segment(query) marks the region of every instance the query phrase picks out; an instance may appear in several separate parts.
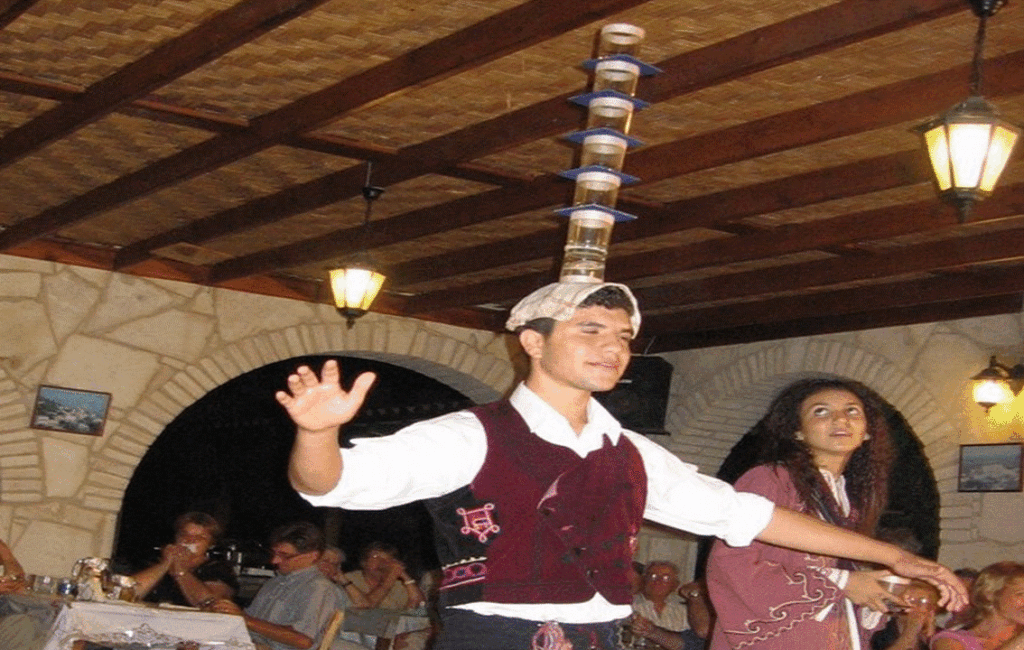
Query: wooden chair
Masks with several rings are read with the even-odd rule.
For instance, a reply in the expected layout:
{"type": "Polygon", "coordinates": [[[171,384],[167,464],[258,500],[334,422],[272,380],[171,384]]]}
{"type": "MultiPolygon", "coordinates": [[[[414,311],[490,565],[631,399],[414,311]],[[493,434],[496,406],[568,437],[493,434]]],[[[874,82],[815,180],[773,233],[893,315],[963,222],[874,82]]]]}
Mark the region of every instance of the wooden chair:
{"type": "Polygon", "coordinates": [[[320,644],[317,650],[329,650],[337,636],[343,624],[345,613],[343,609],[334,612],[331,617],[326,627],[320,644]]]}

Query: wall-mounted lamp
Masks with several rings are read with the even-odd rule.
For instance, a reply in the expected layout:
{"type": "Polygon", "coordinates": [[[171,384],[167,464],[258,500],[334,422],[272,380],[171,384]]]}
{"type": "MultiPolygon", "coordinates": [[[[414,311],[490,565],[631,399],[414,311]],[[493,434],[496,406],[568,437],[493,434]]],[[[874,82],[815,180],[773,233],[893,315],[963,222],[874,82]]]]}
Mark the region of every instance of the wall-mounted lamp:
{"type": "Polygon", "coordinates": [[[1020,128],[1001,119],[993,107],[981,97],[982,73],[982,53],[985,37],[986,21],[1005,4],[1007,0],[967,0],[979,20],[972,65],[969,97],[943,114],[916,128],[923,138],[931,163],[940,197],[956,206],[961,224],[967,220],[973,203],[990,195],[1009,158],[1021,132],[1020,128]]]}
{"type": "Polygon", "coordinates": [[[368,161],[366,181],[362,191],[366,204],[363,227],[360,237],[360,249],[343,267],[329,271],[330,282],[336,308],[347,320],[348,327],[352,327],[356,319],[366,313],[381,288],[386,277],[376,269],[366,250],[367,238],[373,202],[385,192],[384,188],[372,186],[370,182],[373,164],[368,161]]]}
{"type": "Polygon", "coordinates": [[[973,399],[988,412],[990,408],[996,404],[1009,402],[1020,393],[1024,385],[1024,364],[1020,364],[1010,367],[1000,363],[992,356],[989,362],[989,366],[973,377],[973,399]]]}

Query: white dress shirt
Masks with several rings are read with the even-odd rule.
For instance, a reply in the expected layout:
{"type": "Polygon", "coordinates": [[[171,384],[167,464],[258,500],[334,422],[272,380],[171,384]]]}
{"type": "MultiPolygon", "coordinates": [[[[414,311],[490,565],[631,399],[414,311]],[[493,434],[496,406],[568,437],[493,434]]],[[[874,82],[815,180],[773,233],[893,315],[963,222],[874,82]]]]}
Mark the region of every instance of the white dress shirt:
{"type": "MultiPolygon", "coordinates": [[[[773,513],[773,503],[757,495],[737,492],[728,483],[698,473],[695,466],[684,463],[667,450],[639,434],[624,429],[594,398],[588,403],[586,427],[578,435],[561,414],[521,383],[509,398],[534,434],[550,443],[568,448],[583,458],[601,447],[606,435],[614,445],[623,434],[638,448],[647,476],[647,500],[643,518],[696,534],[719,536],[732,546],[748,545],[767,525],[773,513]]],[[[341,450],[343,469],[340,482],[323,496],[303,495],[313,506],[333,506],[354,509],[378,510],[418,500],[441,496],[471,483],[483,465],[487,451],[486,435],[480,421],[470,412],[461,411],[408,426],[391,436],[355,440],[353,448],[341,450]]],[[[479,613],[500,615],[530,620],[587,623],[609,621],[629,616],[631,605],[613,605],[597,593],[589,602],[566,604],[515,604],[477,602],[462,606],[479,613]]]]}

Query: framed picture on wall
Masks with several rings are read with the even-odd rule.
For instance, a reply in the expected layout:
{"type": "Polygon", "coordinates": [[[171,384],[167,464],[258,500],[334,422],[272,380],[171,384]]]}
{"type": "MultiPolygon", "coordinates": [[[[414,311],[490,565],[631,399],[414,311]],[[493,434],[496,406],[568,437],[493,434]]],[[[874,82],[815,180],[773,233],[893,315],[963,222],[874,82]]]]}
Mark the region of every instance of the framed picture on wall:
{"type": "Polygon", "coordinates": [[[109,393],[41,385],[38,390],[30,424],[31,428],[98,436],[102,435],[111,398],[109,393]]]}
{"type": "Polygon", "coordinates": [[[1022,492],[1022,443],[1010,444],[977,444],[960,446],[960,459],[958,481],[958,491],[963,492],[1022,492]]]}

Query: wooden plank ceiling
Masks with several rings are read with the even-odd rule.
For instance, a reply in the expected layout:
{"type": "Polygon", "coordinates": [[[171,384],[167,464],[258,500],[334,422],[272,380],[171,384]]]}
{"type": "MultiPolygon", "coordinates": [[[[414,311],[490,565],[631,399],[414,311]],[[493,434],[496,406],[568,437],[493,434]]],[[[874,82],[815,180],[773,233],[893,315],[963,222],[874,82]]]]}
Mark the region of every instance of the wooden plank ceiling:
{"type": "MultiPolygon", "coordinates": [[[[596,32],[606,22],[630,22],[648,30],[640,56],[664,71],[641,81],[638,96],[652,105],[635,116],[632,134],[646,143],[628,155],[625,170],[642,180],[621,192],[618,207],[640,218],[615,227],[606,278],[634,286],[647,316],[639,346],[661,351],[1020,311],[1024,279],[1024,158],[1018,150],[996,193],[963,226],[934,196],[926,163],[910,128],[965,98],[976,21],[962,0],[731,0],[713,4],[672,0],[519,0],[358,3],[342,0],[106,0],[0,0],[0,252],[326,303],[325,272],[365,246],[390,278],[374,310],[479,328],[500,329],[509,304],[557,274],[566,226],[552,211],[568,204],[573,186],[556,173],[574,166],[575,150],[560,137],[581,127],[586,111],[566,101],[590,83],[577,64],[592,54],[596,32]],[[362,188],[370,160],[375,184],[386,188],[364,233],[362,188]]],[[[1011,121],[1024,124],[1024,3],[1010,3],[989,22],[983,94],[1011,121]]]]}

